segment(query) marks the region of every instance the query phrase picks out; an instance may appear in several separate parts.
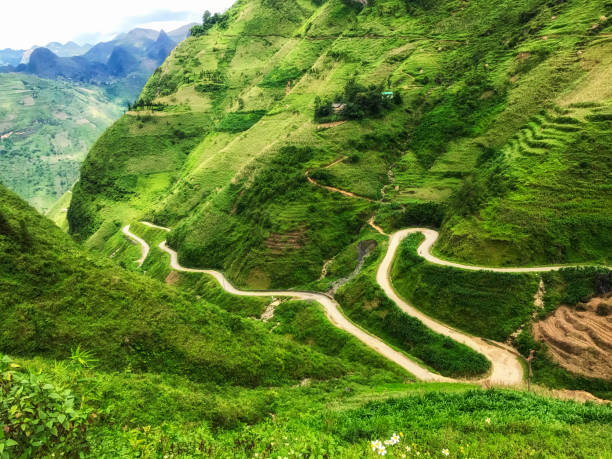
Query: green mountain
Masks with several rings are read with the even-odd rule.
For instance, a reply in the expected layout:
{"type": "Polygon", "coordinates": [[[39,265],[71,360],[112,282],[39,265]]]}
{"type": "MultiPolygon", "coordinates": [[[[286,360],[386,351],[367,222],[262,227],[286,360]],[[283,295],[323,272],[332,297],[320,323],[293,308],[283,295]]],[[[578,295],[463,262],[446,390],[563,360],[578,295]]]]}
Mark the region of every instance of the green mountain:
{"type": "Polygon", "coordinates": [[[122,114],[122,108],[107,96],[102,89],[92,86],[78,85],[64,80],[48,80],[29,75],[8,73],[0,75],[0,182],[15,191],[39,210],[44,212],[78,180],[80,165],[93,143],[106,128],[122,114]]]}
{"type": "Polygon", "coordinates": [[[144,216],[173,228],[169,241],[186,264],[224,269],[239,284],[257,287],[306,285],[319,277],[323,263],[354,242],[371,216],[387,230],[413,225],[441,226],[440,254],[468,261],[494,265],[609,261],[612,247],[608,164],[610,120],[610,45],[605,3],[574,0],[553,5],[543,1],[461,3],[450,1],[416,3],[388,0],[362,6],[353,1],[295,2],[237,1],[219,24],[181,44],[149,81],[140,98],[141,109],[127,113],[94,146],[83,167],[68,216],[72,234],[84,241],[113,220],[130,221],[144,216]],[[316,182],[354,193],[362,200],[328,192],[306,181],[306,170],[316,182]],[[379,96],[387,90],[393,97],[379,96]]]}
{"type": "MultiPolygon", "coordinates": [[[[605,326],[612,284],[610,270],[612,222],[609,160],[612,116],[610,6],[605,0],[466,2],[455,0],[239,0],[226,13],[207,16],[153,74],[136,103],[95,142],[80,170],[80,180],[48,213],[61,226],[68,201],[69,236],[3,187],[0,192],[0,349],[0,388],[0,458],[17,456],[152,457],[417,457],[605,457],[610,455],[612,407],[596,397],[611,398],[612,383],[599,372],[568,368],[535,333],[545,321],[564,311],[566,322],[600,349],[610,348],[605,326]],[[324,292],[335,299],[336,317],[316,302],[274,297],[234,296],[202,269],[219,269],[238,288],[324,292]],[[423,383],[383,356],[399,355],[444,382],[423,383]],[[524,367],[529,380],[507,389],[487,389],[502,361],[512,382],[524,367]],[[388,237],[393,231],[413,227],[437,228],[440,235],[430,254],[419,251],[423,240],[433,243],[438,233],[426,230],[388,237]],[[481,270],[466,266],[548,266],[542,271],[481,270]],[[365,331],[379,339],[371,349],[355,338],[365,331]],[[339,324],[348,318],[359,332],[345,333],[339,324]],[[590,265],[552,270],[554,263],[590,265]],[[178,251],[177,262],[160,243],[178,251]],[[395,246],[396,258],[385,257],[395,246]]],[[[550,336],[560,354],[587,347],[550,336]]]]}

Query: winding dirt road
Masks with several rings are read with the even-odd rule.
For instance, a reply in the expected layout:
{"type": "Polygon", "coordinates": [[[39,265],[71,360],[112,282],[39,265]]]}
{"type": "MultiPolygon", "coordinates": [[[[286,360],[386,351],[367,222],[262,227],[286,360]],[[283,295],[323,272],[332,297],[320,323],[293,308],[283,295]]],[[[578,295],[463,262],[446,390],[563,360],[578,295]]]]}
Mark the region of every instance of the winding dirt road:
{"type": "Polygon", "coordinates": [[[159,244],[159,248],[170,255],[170,267],[176,271],[202,273],[213,276],[219,283],[225,291],[231,294],[242,296],[275,296],[290,297],[301,300],[311,300],[319,302],[323,307],[328,318],[332,324],[354,336],[368,346],[405,369],[419,379],[426,381],[451,382],[455,380],[431,372],[403,354],[392,348],[376,337],[366,332],[349,321],[340,311],[338,303],[330,297],[322,293],[308,292],[273,290],[249,291],[238,290],[219,271],[189,268],[180,265],[177,253],[168,247],[165,241],[159,244]]]}
{"type": "MultiPolygon", "coordinates": [[[[376,337],[366,332],[349,321],[340,311],[338,303],[330,297],[322,293],[312,292],[262,290],[258,291],[245,291],[236,289],[225,277],[220,271],[182,267],[178,260],[178,253],[167,246],[166,241],[159,243],[159,248],[170,255],[170,267],[177,271],[207,274],[215,278],[227,293],[242,296],[264,296],[291,297],[296,299],[317,301],[322,305],[328,318],[332,324],[352,335],[377,352],[400,366],[419,379],[424,381],[451,382],[456,380],[432,372],[425,368],[402,353],[392,348],[376,337]]],[[[130,232],[130,225],[123,227],[123,233],[134,241],[141,245],[143,257],[138,261],[140,266],[148,254],[150,249],[148,244],[141,238],[130,232]]],[[[170,228],[163,227],[146,221],[140,222],[147,226],[169,232],[170,228]]]]}
{"type": "MultiPolygon", "coordinates": [[[[305,300],[317,301],[323,306],[327,317],[335,326],[349,333],[380,354],[399,365],[419,379],[426,381],[448,382],[459,381],[432,372],[386,344],[381,340],[356,326],[343,315],[337,302],[323,293],[275,290],[255,291],[245,291],[237,289],[219,271],[182,267],[179,262],[177,253],[166,245],[166,240],[159,244],[159,248],[170,255],[170,267],[176,271],[202,273],[214,277],[227,293],[242,296],[282,296],[305,300]]],[[[392,235],[387,253],[378,270],[377,280],[388,296],[393,300],[408,314],[418,318],[433,330],[465,344],[486,356],[492,363],[491,375],[487,378],[491,384],[502,385],[516,385],[521,383],[523,378],[523,370],[517,355],[502,345],[491,344],[480,339],[472,337],[435,321],[408,304],[397,295],[391,285],[389,272],[392,261],[402,239],[412,233],[429,231],[419,228],[399,232],[392,235]]],[[[124,234],[143,246],[143,254],[148,253],[149,247],[147,243],[129,231],[129,225],[124,228],[124,234]]],[[[167,231],[171,230],[148,222],[141,222],[145,225],[167,231]]]]}
{"type": "MultiPolygon", "coordinates": [[[[398,295],[391,283],[390,271],[394,258],[402,240],[410,234],[421,233],[426,237],[417,249],[417,253],[431,263],[471,270],[487,270],[499,272],[540,272],[560,269],[561,266],[521,268],[493,268],[464,265],[440,259],[431,254],[431,249],[438,237],[438,231],[426,228],[409,228],[390,234],[389,245],[386,254],[377,271],[377,281],[387,296],[392,300],[406,313],[418,319],[435,332],[462,343],[485,356],[492,364],[490,375],[485,379],[493,385],[517,385],[523,382],[523,369],[518,354],[509,346],[469,335],[446,325],[431,318],[408,303],[398,295]]],[[[445,382],[459,381],[432,372],[386,344],[381,340],[358,327],[347,319],[342,313],[338,304],[333,298],[322,293],[274,290],[247,291],[236,289],[225,277],[222,273],[214,270],[188,268],[180,265],[177,253],[166,245],[166,240],[159,244],[159,248],[170,255],[170,267],[176,271],[202,273],[213,276],[227,293],[242,296],[277,296],[316,301],[322,305],[329,320],[337,327],[351,334],[368,346],[414,375],[419,380],[445,382]]],[[[138,261],[140,267],[149,253],[149,245],[142,239],[130,232],[128,225],[123,228],[123,233],[142,247],[142,257],[138,261]]],[[[140,222],[147,226],[166,231],[171,229],[148,222],[140,222]]]]}
{"type": "Polygon", "coordinates": [[[150,250],[148,243],[139,237],[134,234],[130,232],[130,226],[129,224],[122,228],[122,232],[136,243],[140,244],[141,248],[141,258],[135,261],[140,268],[147,257],[150,250]]]}
{"type": "MultiPolygon", "coordinates": [[[[392,236],[400,235],[404,236],[397,236],[402,239],[408,234],[416,232],[421,232],[425,237],[425,241],[417,248],[417,254],[433,264],[458,268],[466,270],[483,270],[495,272],[512,273],[546,272],[551,271],[555,271],[563,268],[579,266],[581,265],[560,265],[529,267],[508,267],[504,268],[486,267],[463,264],[441,259],[433,255],[431,252],[432,247],[438,238],[439,234],[437,231],[425,228],[409,228],[411,229],[400,230],[392,236]]],[[[612,269],[611,267],[601,266],[605,268],[612,269]]]]}
{"type": "Polygon", "coordinates": [[[431,246],[438,236],[436,231],[424,228],[410,228],[393,233],[390,237],[387,252],[378,269],[376,278],[378,283],[389,298],[393,301],[406,313],[418,319],[435,332],[448,337],[463,344],[484,355],[491,363],[491,373],[489,379],[492,384],[499,385],[519,385],[523,379],[523,368],[519,360],[517,353],[508,346],[468,335],[437,321],[426,315],[408,303],[397,294],[391,283],[390,270],[396,253],[402,240],[410,234],[421,233],[425,235],[425,240],[418,248],[418,254],[435,264],[437,259],[429,253],[431,246]]]}

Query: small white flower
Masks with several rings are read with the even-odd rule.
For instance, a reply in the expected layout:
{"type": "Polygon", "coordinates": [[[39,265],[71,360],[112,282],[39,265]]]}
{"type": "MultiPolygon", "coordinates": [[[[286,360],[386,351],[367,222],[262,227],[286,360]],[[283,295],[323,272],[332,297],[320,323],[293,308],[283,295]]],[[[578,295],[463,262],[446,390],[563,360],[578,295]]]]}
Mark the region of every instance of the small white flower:
{"type": "Polygon", "coordinates": [[[381,448],[382,446],[382,442],[381,444],[380,440],[373,440],[375,441],[371,441],[371,447],[373,451],[374,451],[381,448]]]}
{"type": "Polygon", "coordinates": [[[487,424],[491,424],[491,418],[489,417],[488,416],[485,420],[485,421],[487,424]]]}
{"type": "Polygon", "coordinates": [[[442,454],[445,456],[449,456],[449,454],[450,454],[448,449],[444,448],[446,449],[442,449],[442,454]]]}
{"type": "Polygon", "coordinates": [[[384,446],[380,446],[382,447],[378,449],[378,454],[381,456],[385,456],[387,452],[386,448],[384,446]]]}

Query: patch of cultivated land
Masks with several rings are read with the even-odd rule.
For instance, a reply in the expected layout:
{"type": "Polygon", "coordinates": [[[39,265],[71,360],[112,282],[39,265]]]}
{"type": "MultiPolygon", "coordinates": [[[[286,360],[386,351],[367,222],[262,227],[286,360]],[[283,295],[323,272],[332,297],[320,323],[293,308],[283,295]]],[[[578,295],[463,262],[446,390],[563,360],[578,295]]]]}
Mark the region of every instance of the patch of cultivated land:
{"type": "Polygon", "coordinates": [[[612,295],[606,298],[596,297],[577,309],[564,306],[557,309],[554,314],[542,321],[535,323],[533,329],[534,336],[537,340],[545,342],[554,360],[569,371],[591,377],[606,379],[612,379],[612,316],[598,314],[596,310],[612,310],[612,295]]]}

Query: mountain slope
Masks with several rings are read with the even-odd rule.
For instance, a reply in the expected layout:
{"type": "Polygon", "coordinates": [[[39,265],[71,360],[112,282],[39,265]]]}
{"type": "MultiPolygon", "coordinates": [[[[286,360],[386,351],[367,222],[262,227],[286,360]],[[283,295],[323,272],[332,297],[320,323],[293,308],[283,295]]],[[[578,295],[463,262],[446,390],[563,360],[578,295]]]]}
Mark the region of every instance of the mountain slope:
{"type": "MultiPolygon", "coordinates": [[[[72,349],[81,346],[97,358],[99,367],[107,371],[129,368],[135,371],[176,374],[200,382],[249,387],[264,385],[283,385],[307,378],[324,379],[341,376],[358,369],[362,364],[344,361],[295,343],[285,337],[271,334],[259,322],[240,318],[194,296],[183,294],[158,282],[124,270],[79,248],[74,242],[50,221],[39,215],[15,195],[4,188],[0,189],[0,350],[14,355],[62,359],[69,356],[72,349]]],[[[389,364],[377,357],[371,363],[380,368],[392,368],[389,364]]]]}
{"type": "MultiPolygon", "coordinates": [[[[551,7],[542,2],[509,2],[492,7],[486,2],[474,2],[462,9],[453,2],[440,2],[426,8],[389,0],[361,8],[354,3],[331,0],[319,6],[306,1],[289,5],[265,1],[239,2],[227,13],[226,29],[217,25],[203,36],[187,39],[153,76],[141,94],[142,105],[157,104],[158,110],[147,114],[149,126],[168,123],[167,114],[183,111],[207,118],[211,129],[187,157],[172,166],[173,179],[157,194],[164,197],[158,205],[122,205],[128,197],[133,202],[153,202],[134,184],[156,172],[144,148],[136,148],[141,157],[128,156],[123,145],[137,141],[138,134],[119,137],[110,131],[90,154],[69,213],[72,233],[87,239],[117,207],[128,216],[144,215],[176,228],[169,238],[187,264],[223,268],[239,283],[258,287],[302,285],[318,277],[322,264],[355,240],[370,216],[378,213],[378,221],[387,229],[416,224],[443,225],[440,249],[446,254],[490,264],[580,261],[605,261],[609,256],[610,218],[600,212],[612,199],[604,184],[610,173],[604,170],[591,183],[593,202],[583,200],[566,166],[552,170],[571,150],[578,163],[596,164],[601,160],[583,145],[572,143],[574,135],[560,136],[541,152],[550,164],[541,170],[578,199],[573,205],[557,209],[538,186],[537,171],[515,155],[500,159],[504,146],[544,109],[554,128],[565,121],[553,110],[571,90],[583,95],[582,108],[578,126],[566,125],[561,132],[593,130],[593,139],[605,139],[608,93],[588,91],[588,56],[609,50],[604,3],[577,0],[551,7]],[[344,124],[332,127],[312,121],[315,98],[367,102],[367,85],[372,83],[400,94],[401,98],[368,111],[320,116],[321,121],[345,119],[344,124]],[[509,224],[497,225],[494,211],[481,207],[487,203],[514,203],[519,170],[522,200],[540,196],[529,219],[539,225],[526,225],[507,237],[526,217],[520,213],[504,212],[509,224]],[[312,187],[303,175],[308,168],[320,183],[344,189],[375,201],[352,199],[312,187]],[[576,231],[577,224],[598,215],[588,231],[576,231]],[[499,171],[505,178],[499,180],[486,170],[499,171]],[[98,167],[113,161],[112,169],[98,167]],[[561,211],[560,218],[544,217],[561,211]],[[499,190],[485,185],[499,182],[499,190]],[[358,86],[346,86],[354,78],[358,86]]],[[[136,127],[138,113],[132,111],[119,124],[136,127]]],[[[598,63],[600,71],[608,69],[606,61],[598,63]]]]}
{"type": "MultiPolygon", "coordinates": [[[[18,66],[19,73],[0,73],[0,138],[0,181],[18,193],[43,213],[77,181],[79,165],[95,140],[121,113],[121,107],[133,102],[153,71],[177,45],[165,33],[144,29],[137,29],[110,42],[99,44],[85,56],[62,57],[45,48],[38,47],[28,52],[26,63],[18,66]],[[103,55],[100,62],[94,56],[103,55]]],[[[75,44],[67,43],[62,49],[62,56],[75,44]]],[[[182,37],[185,29],[176,29],[175,36],[182,37]]]]}

